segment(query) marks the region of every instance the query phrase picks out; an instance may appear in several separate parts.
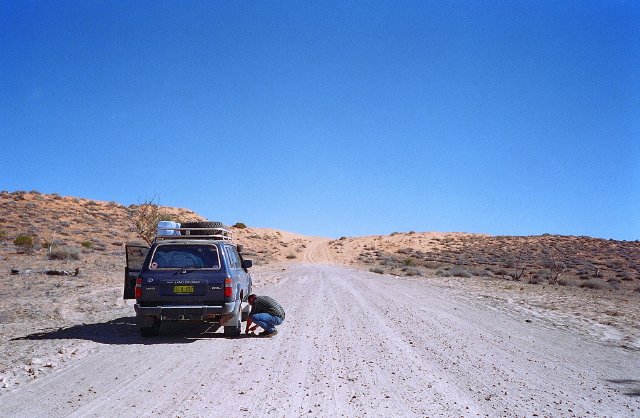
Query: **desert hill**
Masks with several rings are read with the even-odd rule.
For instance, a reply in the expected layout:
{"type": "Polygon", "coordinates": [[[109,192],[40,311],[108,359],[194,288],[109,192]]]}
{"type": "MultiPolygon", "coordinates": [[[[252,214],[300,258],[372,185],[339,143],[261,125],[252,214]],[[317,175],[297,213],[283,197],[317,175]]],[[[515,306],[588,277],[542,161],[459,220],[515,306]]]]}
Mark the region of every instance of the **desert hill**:
{"type": "MultiPolygon", "coordinates": [[[[11,193],[4,191],[0,193],[0,236],[5,247],[11,248],[16,237],[24,235],[33,237],[35,253],[44,253],[40,250],[51,244],[80,249],[85,253],[90,252],[105,255],[122,256],[124,242],[144,242],[135,231],[133,220],[141,209],[141,205],[131,205],[127,206],[114,202],[106,202],[74,197],[63,197],[57,194],[43,194],[36,191],[27,192],[19,191],[11,193]]],[[[265,228],[234,228],[232,230],[236,240],[244,245],[246,253],[260,265],[276,261],[295,260],[301,258],[304,251],[313,239],[292,233],[265,228]]],[[[206,220],[202,216],[188,209],[161,206],[162,211],[175,219],[186,221],[197,221],[206,220]]]]}
{"type": "Polygon", "coordinates": [[[373,272],[407,275],[430,275],[441,276],[499,278],[537,284],[553,284],[602,289],[617,289],[622,288],[640,290],[640,242],[608,240],[581,236],[564,236],[547,234],[539,236],[495,236],[461,233],[422,233],[410,232],[380,236],[349,238],[344,237],[329,244],[335,258],[342,262],[369,266],[373,272]]]}
{"type": "MultiPolygon", "coordinates": [[[[304,261],[319,262],[311,253],[322,254],[321,262],[333,262],[365,267],[375,272],[409,276],[477,277],[506,279],[534,284],[550,284],[614,290],[619,289],[640,290],[640,242],[608,240],[588,237],[564,236],[545,234],[541,236],[493,236],[480,234],[421,232],[394,233],[388,236],[346,237],[333,240],[310,237],[274,229],[246,227],[242,223],[232,229],[236,241],[243,244],[245,255],[258,265],[304,261]]],[[[36,254],[45,255],[41,249],[51,244],[76,248],[86,254],[117,257],[114,262],[121,262],[124,242],[141,241],[133,225],[133,220],[142,208],[139,204],[126,206],[113,202],[103,202],[80,198],[21,191],[11,193],[0,191],[0,236],[5,254],[14,249],[13,240],[20,235],[33,236],[36,254]]],[[[186,221],[205,220],[202,216],[188,209],[167,207],[162,207],[163,212],[175,219],[186,221]]]]}

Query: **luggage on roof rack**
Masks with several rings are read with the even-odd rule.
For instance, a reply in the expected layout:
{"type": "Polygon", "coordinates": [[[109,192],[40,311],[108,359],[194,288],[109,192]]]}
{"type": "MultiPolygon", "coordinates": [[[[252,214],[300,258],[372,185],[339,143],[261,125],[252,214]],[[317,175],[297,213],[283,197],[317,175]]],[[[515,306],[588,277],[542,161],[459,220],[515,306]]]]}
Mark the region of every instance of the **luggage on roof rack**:
{"type": "Polygon", "coordinates": [[[220,222],[186,222],[181,224],[167,221],[161,221],[158,225],[155,240],[170,239],[208,239],[230,241],[232,240],[232,232],[220,222]]]}

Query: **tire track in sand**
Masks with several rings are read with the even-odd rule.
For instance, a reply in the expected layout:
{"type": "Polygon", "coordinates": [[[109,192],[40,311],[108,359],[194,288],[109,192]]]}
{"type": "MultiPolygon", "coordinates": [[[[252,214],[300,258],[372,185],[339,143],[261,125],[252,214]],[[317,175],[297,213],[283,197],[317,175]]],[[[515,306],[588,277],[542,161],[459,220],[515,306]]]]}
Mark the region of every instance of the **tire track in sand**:
{"type": "Polygon", "coordinates": [[[330,239],[318,238],[311,242],[310,246],[305,250],[304,257],[304,261],[308,263],[315,264],[330,264],[335,262],[335,258],[331,252],[329,245],[330,239]]]}

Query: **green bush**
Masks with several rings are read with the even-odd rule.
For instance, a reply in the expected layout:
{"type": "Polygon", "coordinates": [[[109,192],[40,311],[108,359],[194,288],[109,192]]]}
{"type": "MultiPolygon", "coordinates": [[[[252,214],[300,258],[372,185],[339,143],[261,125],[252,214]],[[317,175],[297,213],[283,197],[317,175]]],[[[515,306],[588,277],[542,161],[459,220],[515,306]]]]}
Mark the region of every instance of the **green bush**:
{"type": "Polygon", "coordinates": [[[48,254],[48,259],[53,260],[80,260],[80,251],[78,248],[66,247],[56,247],[51,250],[48,254]]]}
{"type": "Polygon", "coordinates": [[[0,229],[0,241],[4,241],[6,239],[7,235],[6,231],[4,229],[0,229]]]}
{"type": "Polygon", "coordinates": [[[18,252],[21,252],[27,254],[31,254],[33,251],[33,237],[28,235],[20,235],[15,238],[14,244],[17,248],[18,252]]]}
{"type": "Polygon", "coordinates": [[[233,225],[234,228],[243,229],[247,228],[246,224],[245,224],[241,222],[237,222],[237,223],[233,225]]]}
{"type": "Polygon", "coordinates": [[[84,248],[91,249],[93,247],[93,243],[90,241],[83,241],[81,244],[82,247],[84,248]]]}

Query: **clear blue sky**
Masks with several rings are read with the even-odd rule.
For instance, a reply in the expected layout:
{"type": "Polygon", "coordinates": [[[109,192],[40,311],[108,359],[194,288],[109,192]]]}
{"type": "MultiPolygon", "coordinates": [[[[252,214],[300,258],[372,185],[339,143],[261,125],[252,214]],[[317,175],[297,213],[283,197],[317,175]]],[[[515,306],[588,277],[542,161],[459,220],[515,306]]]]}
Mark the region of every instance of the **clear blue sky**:
{"type": "Polygon", "coordinates": [[[211,219],[332,237],[391,233],[395,231],[457,231],[518,235],[556,233],[631,240],[640,239],[640,1],[291,1],[4,1],[0,3],[0,190],[33,190],[131,204],[158,195],[162,204],[190,208],[211,219]]]}

